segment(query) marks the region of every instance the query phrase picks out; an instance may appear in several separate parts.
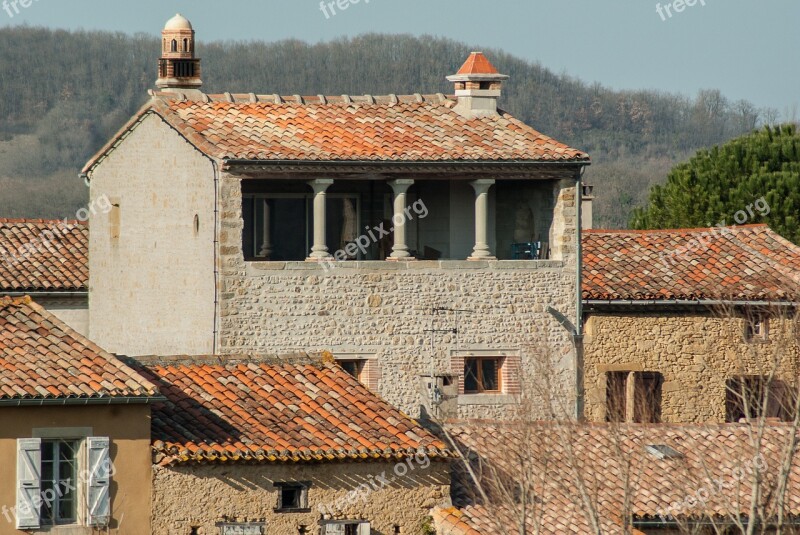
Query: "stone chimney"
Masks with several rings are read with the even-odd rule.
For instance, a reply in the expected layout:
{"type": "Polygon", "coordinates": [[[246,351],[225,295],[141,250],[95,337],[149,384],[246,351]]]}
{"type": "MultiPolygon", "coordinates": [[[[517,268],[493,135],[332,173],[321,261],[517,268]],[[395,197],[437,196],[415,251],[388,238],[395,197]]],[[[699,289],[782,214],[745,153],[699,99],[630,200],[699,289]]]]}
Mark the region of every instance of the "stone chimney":
{"type": "Polygon", "coordinates": [[[497,101],[501,94],[502,83],[510,77],[500,74],[482,52],[473,52],[460,69],[457,74],[447,77],[448,80],[455,83],[455,92],[458,102],[454,110],[466,118],[484,117],[497,115],[497,101]]]}
{"type": "Polygon", "coordinates": [[[594,198],[593,191],[594,186],[583,184],[582,205],[582,212],[581,223],[582,229],[587,230],[593,229],[593,202],[594,198]]]}
{"type": "Polygon", "coordinates": [[[200,59],[195,57],[195,32],[190,21],[178,14],[167,22],[162,33],[162,55],[159,61],[159,77],[155,85],[163,91],[188,94],[198,93],[202,85],[200,59]]]}

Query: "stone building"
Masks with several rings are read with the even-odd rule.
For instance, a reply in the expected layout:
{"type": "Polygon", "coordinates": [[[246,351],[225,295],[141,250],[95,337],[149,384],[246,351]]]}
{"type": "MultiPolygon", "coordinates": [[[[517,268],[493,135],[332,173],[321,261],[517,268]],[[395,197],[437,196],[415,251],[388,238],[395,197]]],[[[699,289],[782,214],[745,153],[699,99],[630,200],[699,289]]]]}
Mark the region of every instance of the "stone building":
{"type": "Polygon", "coordinates": [[[152,438],[154,455],[152,509],[154,535],[190,534],[277,533],[362,535],[423,533],[432,508],[449,504],[449,461],[453,458],[444,443],[371,392],[330,360],[299,356],[281,359],[258,357],[239,358],[199,357],[147,358],[131,363],[159,387],[168,401],[154,405],[152,438]]]}
{"type": "Polygon", "coordinates": [[[506,80],[481,53],[473,53],[451,80],[456,95],[321,96],[202,93],[194,30],[184,17],[176,17],[165,27],[157,93],[84,168],[93,196],[107,195],[114,207],[108,214],[93,215],[90,242],[90,336],[109,350],[130,355],[264,352],[282,354],[302,350],[330,350],[354,375],[401,409],[416,416],[426,404],[444,416],[503,417],[513,408],[519,390],[519,372],[544,355],[557,355],[559,380],[574,393],[576,369],[572,335],[556,318],[577,318],[576,259],[580,214],[581,173],[589,157],[532,129],[497,106],[506,80]],[[546,349],[530,340],[531,331],[550,341],[546,349]]]}
{"type": "Polygon", "coordinates": [[[106,353],[29,298],[0,298],[0,535],[25,533],[139,535],[144,533],[194,535],[257,533],[320,533],[324,534],[420,533],[432,508],[449,505],[449,461],[454,457],[443,442],[376,395],[327,357],[180,357],[120,358],[106,353]]]}
{"type": "Polygon", "coordinates": [[[0,298],[0,535],[39,533],[85,535],[101,532],[116,535],[141,535],[150,522],[151,469],[150,404],[160,397],[154,385],[116,358],[97,347],[29,298],[0,298]]]}
{"type": "Polygon", "coordinates": [[[88,333],[89,314],[88,309],[88,227],[77,221],[29,219],[0,219],[0,296],[14,297],[29,296],[78,332],[84,335],[88,333]]]}
{"type": "Polygon", "coordinates": [[[800,270],[800,249],[761,224],[731,228],[645,231],[586,231],[583,240],[584,251],[583,286],[585,328],[584,359],[585,415],[591,421],[677,422],[734,422],[746,417],[788,418],[789,393],[797,388],[798,352],[796,308],[800,270]],[[743,402],[750,401],[747,415],[743,402]]]}

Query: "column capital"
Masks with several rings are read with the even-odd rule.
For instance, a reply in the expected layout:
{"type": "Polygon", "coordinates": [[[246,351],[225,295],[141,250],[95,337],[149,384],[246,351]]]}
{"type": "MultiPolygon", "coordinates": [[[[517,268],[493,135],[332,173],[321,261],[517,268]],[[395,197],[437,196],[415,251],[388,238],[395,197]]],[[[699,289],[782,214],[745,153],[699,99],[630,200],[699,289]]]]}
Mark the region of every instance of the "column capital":
{"type": "Polygon", "coordinates": [[[307,182],[307,183],[314,191],[314,193],[324,192],[334,183],[334,179],[315,179],[307,182]]]}
{"type": "Polygon", "coordinates": [[[485,193],[497,182],[493,179],[478,179],[469,182],[477,194],[485,193]]]}
{"type": "Polygon", "coordinates": [[[410,186],[414,185],[415,180],[411,179],[395,179],[387,182],[390,187],[391,187],[395,193],[402,192],[406,192],[410,186]]]}

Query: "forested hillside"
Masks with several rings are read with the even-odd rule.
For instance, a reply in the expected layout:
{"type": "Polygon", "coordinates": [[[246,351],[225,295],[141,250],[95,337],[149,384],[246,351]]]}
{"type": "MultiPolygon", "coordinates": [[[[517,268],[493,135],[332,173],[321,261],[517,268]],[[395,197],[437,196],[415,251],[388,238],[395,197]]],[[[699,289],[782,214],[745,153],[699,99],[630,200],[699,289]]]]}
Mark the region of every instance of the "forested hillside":
{"type": "MultiPolygon", "coordinates": [[[[154,36],[57,31],[20,27],[0,30],[0,217],[63,217],[73,215],[86,198],[86,189],[77,177],[80,167],[147,98],[146,89],[153,88],[160,42],[154,36]]],[[[501,106],[541,131],[590,153],[594,162],[586,180],[596,186],[596,226],[624,227],[634,206],[644,204],[651,186],[664,180],[672,166],[702,147],[708,147],[754,129],[763,113],[747,102],[729,102],[719,91],[709,90],[692,97],[649,91],[616,91],[553,72],[497,50],[483,49],[498,68],[512,77],[504,89],[501,106]]],[[[364,94],[453,92],[445,76],[453,73],[476,45],[428,37],[368,35],[357,38],[313,45],[297,41],[270,43],[200,43],[198,50],[203,62],[206,92],[247,92],[291,94],[364,94]]]]}

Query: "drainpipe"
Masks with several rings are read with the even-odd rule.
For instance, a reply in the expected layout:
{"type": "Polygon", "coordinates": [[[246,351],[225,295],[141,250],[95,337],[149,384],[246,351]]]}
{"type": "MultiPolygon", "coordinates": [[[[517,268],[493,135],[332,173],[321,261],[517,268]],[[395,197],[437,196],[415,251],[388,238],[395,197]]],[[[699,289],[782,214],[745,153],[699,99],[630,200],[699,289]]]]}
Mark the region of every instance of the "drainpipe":
{"type": "Polygon", "coordinates": [[[576,400],[575,415],[577,420],[584,420],[584,372],[583,343],[584,339],[583,328],[582,272],[583,263],[582,255],[582,177],[586,169],[584,165],[576,176],[575,196],[576,216],[576,287],[575,291],[576,305],[576,315],[575,330],[573,338],[575,350],[575,360],[576,400]]]}
{"type": "Polygon", "coordinates": [[[214,279],[214,301],[212,343],[212,354],[217,356],[218,352],[219,320],[219,278],[220,272],[218,248],[219,249],[220,224],[219,219],[219,198],[220,200],[219,177],[220,171],[216,160],[211,159],[214,173],[214,237],[213,241],[214,279]]]}

